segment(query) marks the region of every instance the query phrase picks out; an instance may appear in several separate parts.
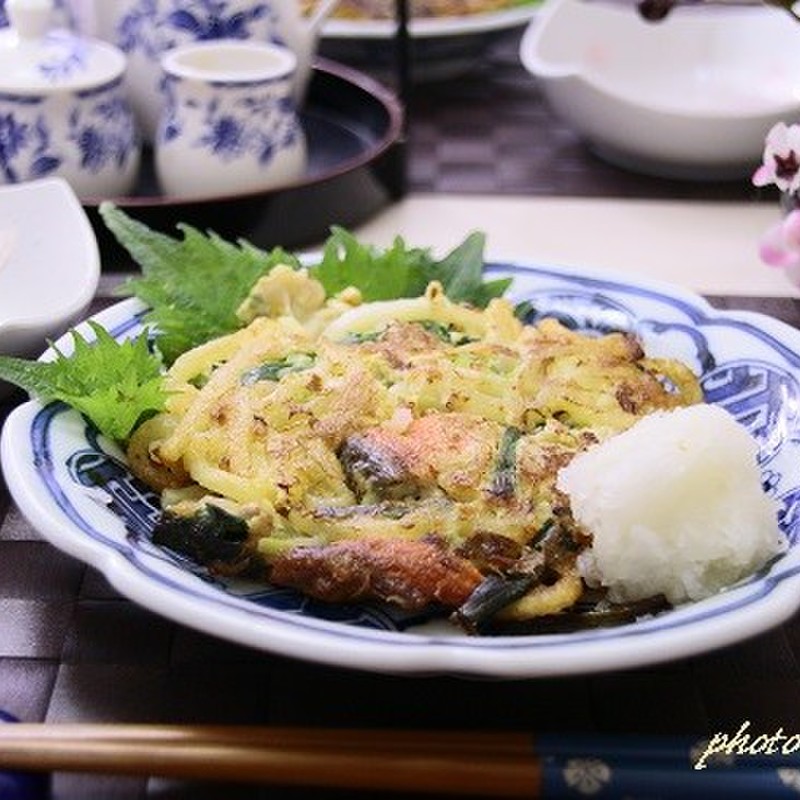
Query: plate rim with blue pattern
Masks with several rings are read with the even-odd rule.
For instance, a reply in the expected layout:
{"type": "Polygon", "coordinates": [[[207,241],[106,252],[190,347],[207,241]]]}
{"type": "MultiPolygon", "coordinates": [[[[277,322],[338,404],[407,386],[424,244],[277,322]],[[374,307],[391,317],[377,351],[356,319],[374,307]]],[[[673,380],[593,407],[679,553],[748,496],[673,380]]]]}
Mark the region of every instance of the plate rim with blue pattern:
{"type": "MultiPolygon", "coordinates": [[[[487,277],[512,276],[511,302],[527,302],[529,322],[549,315],[590,334],[622,329],[640,336],[649,355],[680,357],[698,371],[708,400],[725,406],[757,437],[764,488],[779,500],[779,522],[791,543],[787,552],[753,576],[708,599],[617,627],[559,634],[470,637],[445,620],[406,616],[379,604],[332,606],[310,600],[294,591],[216,577],[181,556],[153,545],[148,536],[158,514],[157,497],[128,473],[122,453],[78,414],[60,403],[27,402],[11,411],[1,434],[0,455],[8,488],[23,515],[53,545],[99,570],[122,595],[164,617],[219,638],[272,653],[338,666],[381,672],[517,678],[582,674],[641,666],[695,655],[745,640],[783,622],[800,607],[800,331],[760,313],[716,310],[698,295],[674,286],[615,273],[502,261],[487,264],[487,277]]],[[[134,335],[142,328],[143,304],[128,298],[91,317],[118,338],[134,335]]],[[[71,351],[71,336],[55,343],[62,352],[71,351]]],[[[76,328],[87,338],[94,337],[86,321],[76,328]]]]}

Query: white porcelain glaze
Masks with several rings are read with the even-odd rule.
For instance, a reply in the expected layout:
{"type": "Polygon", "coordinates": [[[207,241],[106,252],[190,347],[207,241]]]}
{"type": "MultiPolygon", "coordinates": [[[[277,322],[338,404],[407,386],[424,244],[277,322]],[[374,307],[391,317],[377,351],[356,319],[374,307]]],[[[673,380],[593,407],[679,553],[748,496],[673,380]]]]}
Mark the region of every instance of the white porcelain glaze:
{"type": "MultiPolygon", "coordinates": [[[[75,18],[71,8],[68,7],[67,0],[53,0],[53,10],[50,20],[52,28],[65,28],[74,30],[78,27],[78,22],[75,18]]],[[[7,0],[0,0],[0,27],[4,27],[8,25],[8,17],[6,9],[7,0]]]]}
{"type": "MultiPolygon", "coordinates": [[[[89,221],[76,196],[67,182],[59,178],[49,178],[17,185],[0,187],[0,353],[21,356],[36,356],[46,347],[47,339],[58,336],[84,313],[96,291],[100,274],[100,258],[97,243],[89,221]]],[[[0,380],[0,395],[5,393],[9,386],[0,380]]]]}
{"type": "Polygon", "coordinates": [[[800,25],[782,10],[763,7],[678,7],[661,23],[643,21],[630,5],[578,0],[546,0],[536,21],[528,27],[519,50],[524,66],[536,77],[554,111],[575,128],[599,154],[616,163],[644,172],[691,179],[748,176],[760,159],[765,134],[775,121],[795,118],[800,111],[800,25]]]}
{"type": "Polygon", "coordinates": [[[157,174],[163,193],[175,197],[200,197],[212,195],[240,194],[289,184],[305,173],[307,157],[305,136],[300,124],[292,91],[296,60],[291,50],[282,46],[253,42],[223,40],[198,43],[172,49],[163,58],[165,103],[155,142],[155,161],[157,174]]]}
{"type": "Polygon", "coordinates": [[[53,176],[65,178],[81,198],[112,196],[126,193],[135,181],[139,162],[139,140],[132,112],[123,87],[125,56],[109,44],[79,37],[65,30],[49,30],[53,9],[52,0],[8,0],[6,7],[12,27],[0,31],[0,117],[3,121],[2,142],[0,153],[0,183],[15,183],[53,176]]]}
{"type": "Polygon", "coordinates": [[[298,0],[158,0],[67,0],[74,13],[91,33],[120,47],[128,57],[127,82],[131,99],[145,139],[153,141],[161,106],[159,59],[167,50],[194,42],[229,38],[283,44],[293,51],[297,59],[297,67],[293,81],[293,92],[298,105],[302,103],[310,76],[321,22],[338,0],[323,0],[312,17],[304,18],[298,0]]]}

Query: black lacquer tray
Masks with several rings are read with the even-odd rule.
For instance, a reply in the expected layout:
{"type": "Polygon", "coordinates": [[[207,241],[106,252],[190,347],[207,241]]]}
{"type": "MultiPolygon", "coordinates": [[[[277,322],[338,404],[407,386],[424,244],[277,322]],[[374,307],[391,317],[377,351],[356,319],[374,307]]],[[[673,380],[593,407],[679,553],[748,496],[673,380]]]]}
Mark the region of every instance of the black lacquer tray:
{"type": "Polygon", "coordinates": [[[331,225],[354,226],[369,218],[404,192],[405,176],[402,106],[396,95],[377,81],[352,68],[322,58],[316,62],[301,116],[308,143],[309,162],[306,174],[300,181],[272,190],[245,194],[179,199],[160,194],[155,178],[151,151],[145,148],[138,182],[131,196],[90,199],[83,201],[100,245],[104,269],[126,268],[131,264],[128,256],[105,227],[97,208],[105,198],[150,227],[173,235],[178,223],[187,223],[202,230],[212,230],[227,239],[245,238],[260,247],[282,246],[297,249],[319,243],[326,237],[331,225]]]}

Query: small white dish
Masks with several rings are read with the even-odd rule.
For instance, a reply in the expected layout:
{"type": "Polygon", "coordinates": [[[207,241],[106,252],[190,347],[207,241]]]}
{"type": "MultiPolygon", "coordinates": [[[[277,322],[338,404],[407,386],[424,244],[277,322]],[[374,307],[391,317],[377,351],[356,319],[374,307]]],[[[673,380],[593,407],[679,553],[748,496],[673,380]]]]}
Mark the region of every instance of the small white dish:
{"type": "Polygon", "coordinates": [[[748,176],[760,160],[767,131],[776,121],[794,119],[800,111],[800,25],[782,10],[764,7],[709,7],[701,5],[675,8],[662,22],[647,22],[629,4],[568,0],[546,0],[535,22],[526,31],[520,46],[521,63],[537,79],[554,111],[575,129],[598,155],[613,163],[644,173],[676,178],[713,180],[748,176]]]}
{"type": "MultiPolygon", "coordinates": [[[[522,26],[530,22],[538,12],[539,5],[536,0],[530,2],[505,8],[459,16],[444,16],[414,17],[409,20],[409,33],[415,39],[431,39],[468,36],[492,33],[522,26]]],[[[322,34],[325,39],[366,39],[391,40],[396,32],[397,25],[395,19],[347,19],[332,15],[323,25],[322,34]]]]}
{"type": "MultiPolygon", "coordinates": [[[[412,79],[418,83],[454,79],[463,75],[479,65],[493,42],[510,31],[527,26],[538,12],[539,0],[495,10],[462,15],[413,17],[409,20],[408,31],[411,41],[412,79]]],[[[349,19],[335,16],[328,19],[322,29],[322,54],[334,60],[364,66],[373,71],[377,68],[391,77],[395,68],[395,51],[391,45],[397,30],[395,19],[359,18],[349,19]]]]}
{"type": "MultiPolygon", "coordinates": [[[[376,604],[330,605],[305,598],[291,590],[216,575],[153,543],[151,534],[159,512],[159,498],[133,477],[120,450],[105,440],[78,413],[59,403],[27,402],[12,411],[3,427],[0,455],[8,487],[22,513],[52,544],[98,568],[122,594],[171,620],[253,648],[342,667],[396,673],[427,674],[442,673],[503,678],[558,676],[636,667],[686,657],[744,640],[786,620],[800,608],[800,332],[764,315],[713,310],[702,298],[675,287],[597,272],[510,263],[488,264],[489,277],[512,277],[511,302],[530,301],[532,322],[540,316],[556,316],[569,326],[583,331],[626,331],[640,337],[648,354],[681,358],[700,375],[707,401],[725,407],[751,431],[759,446],[758,457],[766,489],[779,503],[779,521],[791,544],[787,552],[753,576],[710,598],[616,627],[557,634],[472,637],[446,621],[415,618],[376,604]]],[[[103,311],[94,319],[118,339],[136,335],[143,329],[143,304],[130,298],[103,311]]],[[[58,343],[60,351],[70,353],[73,339],[66,337],[58,343]]],[[[80,333],[91,340],[91,328],[81,324],[80,333]]]]}
{"type": "MultiPolygon", "coordinates": [[[[75,194],[66,181],[60,178],[50,178],[22,184],[0,187],[0,354],[26,356],[38,355],[45,347],[48,339],[59,336],[84,313],[96,291],[100,274],[100,258],[97,243],[89,221],[75,194]]],[[[9,386],[0,380],[0,394],[9,386]]]]}

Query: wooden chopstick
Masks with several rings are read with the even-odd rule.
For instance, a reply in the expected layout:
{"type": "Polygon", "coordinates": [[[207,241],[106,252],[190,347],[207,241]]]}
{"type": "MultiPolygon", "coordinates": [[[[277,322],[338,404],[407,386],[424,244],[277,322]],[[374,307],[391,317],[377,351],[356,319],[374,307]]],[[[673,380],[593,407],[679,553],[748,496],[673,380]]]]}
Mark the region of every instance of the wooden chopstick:
{"type": "Polygon", "coordinates": [[[148,775],[190,779],[253,782],[357,790],[385,790],[494,797],[539,797],[542,773],[529,735],[515,733],[410,731],[394,730],[304,729],[249,726],[177,726],[134,724],[19,724],[0,725],[0,768],[41,771],[66,771],[148,775]]]}
{"type": "Polygon", "coordinates": [[[210,743],[286,747],[358,750],[396,750],[401,749],[467,752],[473,751],[511,756],[523,756],[532,754],[532,738],[530,734],[500,731],[371,729],[275,727],[254,726],[78,723],[17,723],[10,727],[0,726],[0,742],[5,742],[7,737],[19,740],[42,742],[48,740],[78,739],[101,742],[138,742],[187,744],[210,743]]]}

